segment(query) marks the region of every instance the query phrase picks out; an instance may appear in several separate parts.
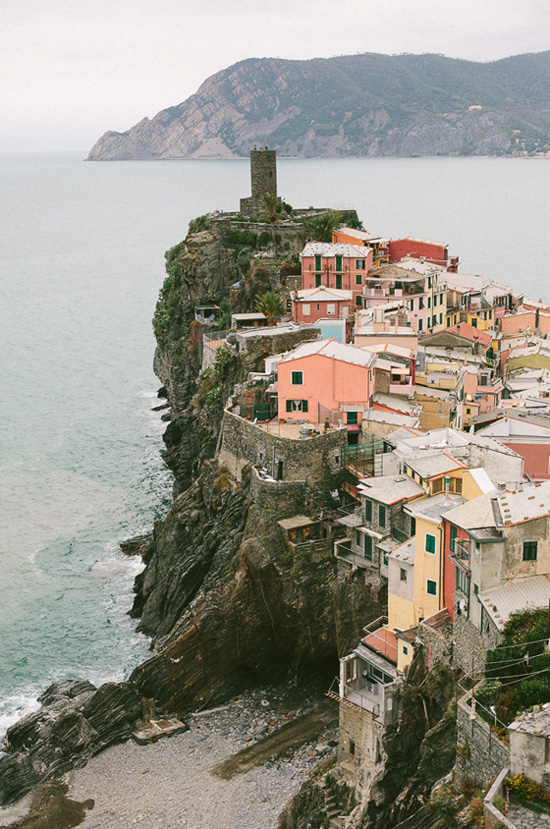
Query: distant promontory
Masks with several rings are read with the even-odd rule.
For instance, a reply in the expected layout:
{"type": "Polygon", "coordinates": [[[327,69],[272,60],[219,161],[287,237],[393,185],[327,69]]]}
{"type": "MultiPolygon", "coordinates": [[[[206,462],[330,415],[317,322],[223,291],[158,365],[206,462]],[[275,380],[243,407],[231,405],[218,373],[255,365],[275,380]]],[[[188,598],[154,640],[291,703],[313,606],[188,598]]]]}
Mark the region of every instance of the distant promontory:
{"type": "Polygon", "coordinates": [[[152,119],[146,118],[124,133],[108,131],[97,141],[87,158],[94,160],[202,158],[230,158],[246,156],[254,144],[267,144],[281,156],[302,157],[400,157],[446,155],[550,155],[550,51],[520,55],[485,64],[445,57],[437,54],[399,55],[367,54],[300,61],[265,58],[244,60],[211,76],[184,102],[161,111],[152,119]]]}

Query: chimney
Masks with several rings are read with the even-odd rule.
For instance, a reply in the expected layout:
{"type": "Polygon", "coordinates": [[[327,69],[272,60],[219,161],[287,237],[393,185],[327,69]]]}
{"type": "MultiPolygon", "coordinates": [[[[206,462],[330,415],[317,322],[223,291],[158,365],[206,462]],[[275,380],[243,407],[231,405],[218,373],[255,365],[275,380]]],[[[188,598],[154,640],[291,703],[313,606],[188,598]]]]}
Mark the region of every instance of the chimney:
{"type": "Polygon", "coordinates": [[[450,479],[447,475],[445,478],[445,502],[446,504],[450,503],[449,494],[450,479]]]}

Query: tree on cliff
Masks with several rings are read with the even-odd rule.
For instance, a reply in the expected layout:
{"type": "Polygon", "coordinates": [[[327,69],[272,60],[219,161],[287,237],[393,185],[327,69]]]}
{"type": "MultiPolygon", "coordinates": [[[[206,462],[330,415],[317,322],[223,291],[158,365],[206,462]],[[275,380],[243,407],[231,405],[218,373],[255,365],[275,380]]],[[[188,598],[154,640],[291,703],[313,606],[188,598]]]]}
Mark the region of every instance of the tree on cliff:
{"type": "Polygon", "coordinates": [[[282,302],[282,298],[276,291],[268,291],[256,298],[256,309],[265,314],[270,325],[274,323],[277,317],[281,315],[283,306],[282,302]]]}
{"type": "Polygon", "coordinates": [[[262,216],[262,220],[271,225],[273,245],[275,250],[275,254],[277,257],[277,243],[275,229],[276,225],[283,217],[283,206],[278,197],[269,193],[265,193],[261,200],[264,211],[262,216]]]}

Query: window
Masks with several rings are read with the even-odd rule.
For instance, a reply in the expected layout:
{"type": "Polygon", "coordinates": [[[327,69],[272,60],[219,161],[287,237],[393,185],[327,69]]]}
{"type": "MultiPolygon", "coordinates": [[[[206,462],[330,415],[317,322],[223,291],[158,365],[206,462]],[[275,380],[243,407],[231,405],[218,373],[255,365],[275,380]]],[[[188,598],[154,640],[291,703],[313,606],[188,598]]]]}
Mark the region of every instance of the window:
{"type": "Polygon", "coordinates": [[[469,597],[470,587],[470,578],[465,572],[458,568],[456,568],[456,585],[457,589],[461,591],[465,596],[469,597]]]}
{"type": "Polygon", "coordinates": [[[320,287],[321,285],[321,275],[319,274],[318,273],[315,277],[315,287],[320,287]]]}
{"type": "Polygon", "coordinates": [[[528,541],[523,543],[523,561],[535,561],[537,558],[537,541],[528,541]]]}
{"type": "Polygon", "coordinates": [[[439,323],[442,324],[443,322],[443,315],[441,312],[439,315],[439,323]]]}
{"type": "Polygon", "coordinates": [[[346,682],[353,681],[357,679],[357,673],[358,675],[357,666],[358,661],[356,658],[352,658],[346,662],[346,682]]]}
{"type": "Polygon", "coordinates": [[[488,378],[486,374],[480,376],[480,385],[483,386],[487,386],[488,384],[488,378]]]}
{"type": "Polygon", "coordinates": [[[315,263],[314,268],[315,266],[315,271],[321,271],[321,257],[320,255],[316,255],[315,258],[315,263]]]}
{"type": "Polygon", "coordinates": [[[372,537],[366,534],[364,536],[364,555],[366,560],[372,561],[372,537]]]}
{"type": "Polygon", "coordinates": [[[425,298],[421,297],[419,299],[419,309],[423,309],[424,307],[424,299],[425,298]]]}
{"type": "MultiPolygon", "coordinates": [[[[359,294],[355,299],[355,304],[358,306],[362,305],[361,304],[361,297],[359,294]]],[[[344,308],[344,314],[347,310],[347,308],[344,308]]]]}
{"type": "Polygon", "coordinates": [[[405,569],[401,568],[400,569],[400,580],[404,582],[408,581],[407,580],[407,573],[405,569]]]}
{"type": "Polygon", "coordinates": [[[403,646],[403,654],[406,655],[408,654],[408,650],[407,646],[403,646]]]}
{"type": "Polygon", "coordinates": [[[356,273],[355,277],[356,285],[362,285],[362,275],[356,273]]]}
{"type": "Polygon", "coordinates": [[[358,413],[356,412],[347,412],[347,425],[357,425],[358,419],[358,413]]]}
{"type": "Polygon", "coordinates": [[[336,307],[335,303],[328,303],[327,306],[327,316],[334,316],[336,313],[336,307]]]}
{"type": "Polygon", "coordinates": [[[427,307],[430,308],[431,306],[431,299],[432,298],[428,297],[427,302],[427,307]]]}
{"type": "Polygon", "coordinates": [[[423,320],[421,319],[419,319],[418,324],[418,331],[421,332],[423,328],[423,320]]]}
{"type": "Polygon", "coordinates": [[[291,384],[294,385],[303,385],[303,372],[301,371],[292,371],[291,374],[291,384]]]}
{"type": "Polygon", "coordinates": [[[286,412],[308,412],[308,400],[286,400],[286,412]]]}
{"type": "Polygon", "coordinates": [[[339,274],[337,274],[336,277],[336,289],[342,289],[342,276],[339,274]]]}
{"type": "Polygon", "coordinates": [[[435,554],[436,548],[436,539],[434,535],[426,533],[425,540],[425,550],[430,553],[435,554]]]}
{"type": "Polygon", "coordinates": [[[337,255],[335,258],[335,267],[336,271],[342,271],[342,256],[337,255]]]}
{"type": "Polygon", "coordinates": [[[365,521],[367,522],[371,522],[372,520],[372,501],[371,501],[367,499],[366,498],[364,507],[365,515],[365,521]]]}
{"type": "Polygon", "coordinates": [[[477,318],[473,317],[471,320],[471,323],[472,327],[477,328],[477,318]]]}
{"type": "Polygon", "coordinates": [[[356,530],[356,546],[359,547],[361,546],[361,534],[359,530],[356,530]]]}
{"type": "Polygon", "coordinates": [[[303,310],[303,316],[310,316],[311,312],[311,308],[310,304],[303,304],[302,308],[303,310]]]}
{"type": "Polygon", "coordinates": [[[385,527],[386,525],[386,507],[382,505],[379,505],[379,523],[381,527],[385,527]]]}
{"type": "Polygon", "coordinates": [[[355,260],[355,266],[356,270],[365,270],[365,259],[355,260]]]}
{"type": "Polygon", "coordinates": [[[457,535],[457,528],[451,524],[450,529],[450,549],[453,554],[455,551],[455,543],[457,535]]]}
{"type": "Polygon", "coordinates": [[[430,595],[436,596],[437,594],[437,585],[436,581],[429,579],[427,579],[426,588],[426,592],[430,595]]]}
{"type": "Polygon", "coordinates": [[[437,317],[434,315],[432,318],[432,327],[435,327],[437,324],[437,317]]]}

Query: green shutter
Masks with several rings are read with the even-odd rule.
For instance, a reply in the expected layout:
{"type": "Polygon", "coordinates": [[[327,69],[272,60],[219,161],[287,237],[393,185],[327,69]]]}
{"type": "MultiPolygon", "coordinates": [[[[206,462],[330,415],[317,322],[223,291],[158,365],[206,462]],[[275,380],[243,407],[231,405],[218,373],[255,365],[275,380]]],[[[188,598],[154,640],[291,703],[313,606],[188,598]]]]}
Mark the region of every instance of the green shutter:
{"type": "Polygon", "coordinates": [[[320,287],[321,285],[321,275],[316,275],[315,278],[315,287],[320,287]]]}
{"type": "Polygon", "coordinates": [[[308,411],[308,400],[303,400],[302,403],[302,411],[307,413],[308,411]]]}
{"type": "Polygon", "coordinates": [[[336,275],[336,289],[342,289],[342,276],[340,275],[336,275]]]}
{"type": "Polygon", "coordinates": [[[321,257],[320,255],[316,255],[315,258],[315,264],[314,266],[316,271],[321,271],[321,257]]]}
{"type": "Polygon", "coordinates": [[[342,271],[342,256],[337,255],[335,258],[335,267],[336,271],[342,271]]]}
{"type": "Polygon", "coordinates": [[[287,412],[291,412],[292,410],[292,402],[291,400],[287,400],[286,403],[286,410],[287,412]]]}

